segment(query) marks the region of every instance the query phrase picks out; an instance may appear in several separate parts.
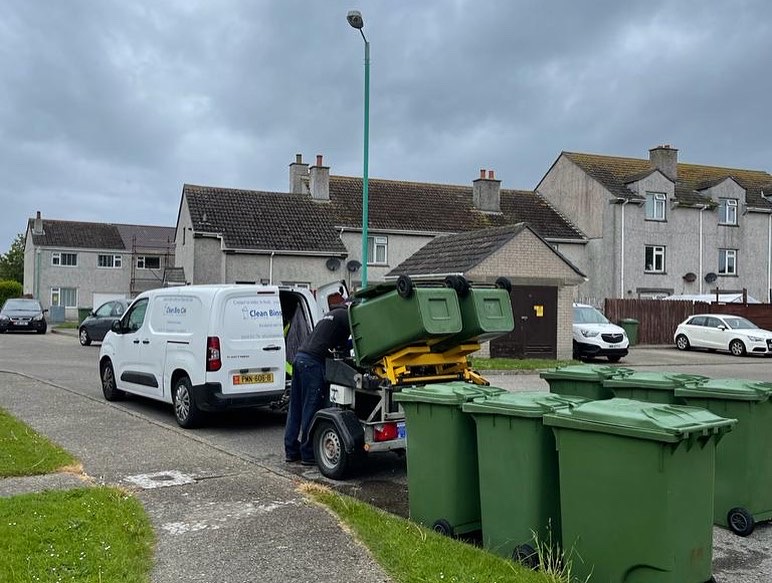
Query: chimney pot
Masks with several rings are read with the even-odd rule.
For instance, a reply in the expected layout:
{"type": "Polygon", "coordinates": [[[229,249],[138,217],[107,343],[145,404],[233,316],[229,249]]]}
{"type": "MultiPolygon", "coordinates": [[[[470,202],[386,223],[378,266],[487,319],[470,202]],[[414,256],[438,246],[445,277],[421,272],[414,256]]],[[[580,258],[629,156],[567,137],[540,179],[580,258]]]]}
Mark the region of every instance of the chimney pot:
{"type": "Polygon", "coordinates": [[[323,156],[320,154],[319,153],[316,157],[316,166],[317,166],[321,167],[323,164],[323,156]]]}
{"type": "Polygon", "coordinates": [[[296,163],[298,164],[302,164],[302,155],[301,153],[297,153],[296,156],[296,163]]]}
{"type": "Polygon", "coordinates": [[[480,169],[480,179],[485,179],[486,174],[486,170],[484,169],[480,169]]]}
{"type": "Polygon", "coordinates": [[[41,211],[37,211],[36,214],[36,219],[41,219],[41,211]]]}
{"type": "Polygon", "coordinates": [[[488,170],[488,179],[491,180],[495,179],[494,172],[494,170],[488,170]]]}

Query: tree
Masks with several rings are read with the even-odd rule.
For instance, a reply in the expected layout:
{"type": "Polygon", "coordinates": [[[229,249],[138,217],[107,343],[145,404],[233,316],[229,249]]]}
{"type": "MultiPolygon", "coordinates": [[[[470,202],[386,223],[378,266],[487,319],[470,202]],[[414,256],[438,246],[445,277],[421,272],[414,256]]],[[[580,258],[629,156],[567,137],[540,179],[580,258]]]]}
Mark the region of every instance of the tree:
{"type": "Polygon", "coordinates": [[[0,280],[16,281],[23,285],[24,265],[25,237],[24,233],[19,233],[11,244],[9,251],[7,253],[0,255],[0,280]]]}

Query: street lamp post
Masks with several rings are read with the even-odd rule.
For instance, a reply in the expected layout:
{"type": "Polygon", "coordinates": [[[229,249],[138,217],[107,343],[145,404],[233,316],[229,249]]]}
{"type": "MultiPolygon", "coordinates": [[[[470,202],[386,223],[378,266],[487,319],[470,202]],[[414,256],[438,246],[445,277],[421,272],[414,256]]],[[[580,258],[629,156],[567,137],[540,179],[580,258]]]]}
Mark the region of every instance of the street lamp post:
{"type": "Polygon", "coordinates": [[[364,21],[360,12],[351,10],[347,16],[348,23],[360,32],[365,44],[365,57],[364,66],[365,70],[364,83],[364,145],[362,209],[362,288],[367,288],[368,240],[368,195],[369,137],[369,92],[370,46],[363,32],[364,21]]]}

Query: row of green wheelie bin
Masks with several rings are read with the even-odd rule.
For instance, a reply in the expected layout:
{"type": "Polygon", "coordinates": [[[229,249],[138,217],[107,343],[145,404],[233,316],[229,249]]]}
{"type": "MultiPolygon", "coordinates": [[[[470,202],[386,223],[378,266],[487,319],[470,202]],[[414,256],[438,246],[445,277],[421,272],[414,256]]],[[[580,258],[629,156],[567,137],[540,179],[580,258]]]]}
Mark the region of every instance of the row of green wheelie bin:
{"type": "Polygon", "coordinates": [[[703,376],[668,372],[636,371],[605,366],[580,365],[560,368],[540,375],[549,383],[551,393],[597,399],[620,397],[655,403],[701,407],[723,417],[736,419],[738,423],[731,433],[723,439],[716,456],[714,523],[730,529],[737,535],[746,536],[752,533],[756,523],[772,519],[772,458],[769,454],[769,448],[772,443],[772,383],[743,379],[713,379],[703,376]]]}
{"type": "Polygon", "coordinates": [[[592,581],[638,583],[703,583],[711,578],[713,479],[716,444],[735,422],[699,408],[624,399],[590,400],[586,396],[539,392],[508,393],[500,389],[475,387],[461,382],[406,388],[394,397],[402,403],[407,423],[409,508],[412,519],[451,536],[481,529],[485,548],[535,567],[539,561],[539,550],[559,551],[572,560],[574,572],[583,579],[592,574],[592,581]]]}

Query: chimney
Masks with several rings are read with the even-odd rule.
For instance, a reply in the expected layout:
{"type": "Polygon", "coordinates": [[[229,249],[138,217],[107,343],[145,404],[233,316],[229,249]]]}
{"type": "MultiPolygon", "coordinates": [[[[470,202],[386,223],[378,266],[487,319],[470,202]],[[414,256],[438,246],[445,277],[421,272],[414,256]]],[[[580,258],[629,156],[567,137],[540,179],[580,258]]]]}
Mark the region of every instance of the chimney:
{"type": "Polygon", "coordinates": [[[327,166],[323,166],[323,155],[316,155],[316,163],[310,170],[310,190],[312,199],[320,201],[329,201],[330,168],[327,166]]]}
{"type": "Polygon", "coordinates": [[[36,217],[34,220],[33,235],[43,235],[43,222],[40,211],[36,211],[36,217]]]}
{"type": "Polygon", "coordinates": [[[501,181],[496,179],[493,170],[488,170],[486,175],[486,169],[481,169],[479,178],[473,181],[473,204],[476,209],[487,212],[500,212],[500,187],[501,181]]]}
{"type": "Polygon", "coordinates": [[[294,162],[289,165],[289,192],[293,194],[308,194],[308,187],[307,183],[308,179],[308,164],[303,163],[302,158],[302,154],[297,153],[295,162],[294,162]]]}
{"type": "Polygon", "coordinates": [[[666,176],[674,181],[677,181],[677,156],[678,150],[668,145],[660,145],[649,150],[650,158],[650,164],[655,168],[659,170],[666,176]]]}

